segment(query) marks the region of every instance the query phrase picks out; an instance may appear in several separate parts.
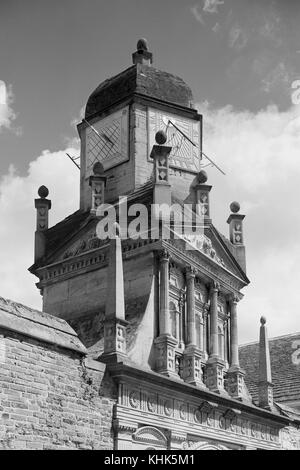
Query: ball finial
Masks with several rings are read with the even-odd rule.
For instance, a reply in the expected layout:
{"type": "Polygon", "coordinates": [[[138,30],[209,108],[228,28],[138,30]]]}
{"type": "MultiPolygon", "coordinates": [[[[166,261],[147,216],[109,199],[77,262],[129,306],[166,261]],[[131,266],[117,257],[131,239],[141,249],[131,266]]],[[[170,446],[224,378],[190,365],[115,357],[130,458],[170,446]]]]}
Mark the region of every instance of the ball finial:
{"type": "Polygon", "coordinates": [[[103,165],[100,162],[96,162],[93,167],[93,171],[94,175],[101,175],[104,173],[104,169],[103,165]]]}
{"type": "Polygon", "coordinates": [[[142,38],[138,40],[137,45],[137,50],[140,51],[148,51],[148,43],[146,39],[144,38],[142,38]]]}
{"type": "Polygon", "coordinates": [[[40,186],[38,190],[38,194],[40,197],[40,198],[44,199],[48,197],[49,192],[48,188],[46,186],[42,185],[43,186],[40,186]]]}
{"type": "Polygon", "coordinates": [[[208,178],[207,173],[203,170],[201,170],[198,174],[198,181],[201,185],[202,184],[206,183],[208,178]]]}
{"type": "Polygon", "coordinates": [[[260,321],[261,325],[265,325],[267,320],[266,321],[266,317],[265,316],[261,316],[260,321]]]}
{"type": "Polygon", "coordinates": [[[165,144],[167,140],[167,136],[165,132],[163,130],[160,130],[156,133],[155,137],[156,143],[160,145],[164,145],[165,144]]]}
{"type": "Polygon", "coordinates": [[[237,202],[235,201],[230,204],[230,209],[232,213],[238,213],[240,209],[240,204],[237,202]]]}

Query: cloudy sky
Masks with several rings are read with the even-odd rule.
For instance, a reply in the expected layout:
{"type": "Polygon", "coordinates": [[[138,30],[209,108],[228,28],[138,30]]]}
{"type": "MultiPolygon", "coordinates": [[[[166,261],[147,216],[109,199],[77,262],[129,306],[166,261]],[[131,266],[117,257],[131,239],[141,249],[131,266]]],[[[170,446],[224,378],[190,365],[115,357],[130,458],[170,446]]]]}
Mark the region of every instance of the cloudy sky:
{"type": "Polygon", "coordinates": [[[32,262],[35,213],[33,203],[37,188],[42,184],[49,186],[52,202],[51,225],[78,208],[78,171],[66,158],[65,151],[78,155],[77,133],[74,126],[89,95],[100,82],[128,67],[138,38],[147,37],[156,67],[181,76],[192,87],[195,103],[203,113],[205,122],[204,149],[226,172],[226,178],[213,169],[208,169],[209,181],[213,184],[212,209],[214,223],[226,235],[228,230],[226,222],[231,200],[239,200],[245,215],[245,235],[247,247],[248,273],[251,282],[240,305],[240,342],[255,340],[258,335],[259,317],[263,314],[267,317],[270,337],[299,331],[300,231],[299,196],[300,174],[300,94],[296,91],[300,84],[300,2],[296,0],[151,0],[88,0],[84,2],[77,0],[0,0],[0,274],[1,282],[0,295],[40,308],[41,298],[34,284],[38,280],[26,271],[32,262]]]}

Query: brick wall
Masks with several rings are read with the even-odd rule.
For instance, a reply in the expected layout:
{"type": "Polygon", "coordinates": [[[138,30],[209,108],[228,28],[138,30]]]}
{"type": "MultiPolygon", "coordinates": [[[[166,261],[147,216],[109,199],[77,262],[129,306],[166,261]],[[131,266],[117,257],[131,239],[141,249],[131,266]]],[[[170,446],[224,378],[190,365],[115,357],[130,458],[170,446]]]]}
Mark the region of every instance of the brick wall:
{"type": "Polygon", "coordinates": [[[112,422],[112,415],[116,394],[116,389],[103,364],[86,360],[82,354],[62,348],[0,328],[1,353],[0,358],[0,449],[113,449],[112,422]]]}

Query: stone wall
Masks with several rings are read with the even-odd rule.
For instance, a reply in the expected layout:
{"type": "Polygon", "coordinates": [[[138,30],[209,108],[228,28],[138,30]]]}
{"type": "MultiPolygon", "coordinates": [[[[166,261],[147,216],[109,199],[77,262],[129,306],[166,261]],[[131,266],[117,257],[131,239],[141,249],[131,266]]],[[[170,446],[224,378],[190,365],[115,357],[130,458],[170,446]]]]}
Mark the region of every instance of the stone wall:
{"type": "MultiPolygon", "coordinates": [[[[22,318],[28,334],[24,334],[25,328],[20,328],[20,319],[12,314],[8,329],[4,323],[0,304],[0,449],[113,449],[112,419],[113,407],[116,401],[116,388],[106,369],[105,365],[95,361],[86,359],[84,352],[79,350],[79,344],[75,334],[66,333],[67,329],[62,322],[62,328],[45,326],[41,317],[41,324],[36,325],[41,329],[41,338],[46,330],[50,330],[45,341],[36,337],[32,319],[22,318]],[[53,339],[54,333],[60,337],[60,345],[56,344],[53,339]],[[69,339],[69,347],[63,347],[63,341],[66,345],[69,339]],[[12,331],[12,329],[19,329],[24,331],[12,331]]],[[[47,320],[52,321],[51,315],[47,315],[47,320]]]]}

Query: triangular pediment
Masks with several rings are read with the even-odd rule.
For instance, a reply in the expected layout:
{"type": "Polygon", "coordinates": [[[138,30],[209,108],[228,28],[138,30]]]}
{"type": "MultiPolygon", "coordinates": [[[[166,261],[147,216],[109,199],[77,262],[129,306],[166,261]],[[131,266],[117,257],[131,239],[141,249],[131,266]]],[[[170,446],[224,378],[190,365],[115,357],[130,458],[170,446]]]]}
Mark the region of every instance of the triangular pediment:
{"type": "Polygon", "coordinates": [[[87,224],[80,228],[74,230],[73,233],[70,233],[67,239],[63,240],[57,248],[47,259],[47,264],[51,264],[57,262],[63,261],[82,254],[89,251],[100,247],[104,242],[97,237],[96,232],[96,228],[98,220],[94,219],[90,219],[87,224]]]}
{"type": "Polygon", "coordinates": [[[203,254],[208,263],[214,263],[217,267],[225,269],[228,272],[239,278],[247,284],[250,283],[244,271],[237,261],[227,245],[229,241],[225,242],[224,237],[220,235],[218,231],[212,225],[207,227],[200,233],[192,233],[181,235],[174,233],[179,236],[172,242],[176,245],[179,242],[180,247],[184,246],[186,252],[192,252],[194,256],[197,256],[197,252],[203,263],[203,254]]]}

